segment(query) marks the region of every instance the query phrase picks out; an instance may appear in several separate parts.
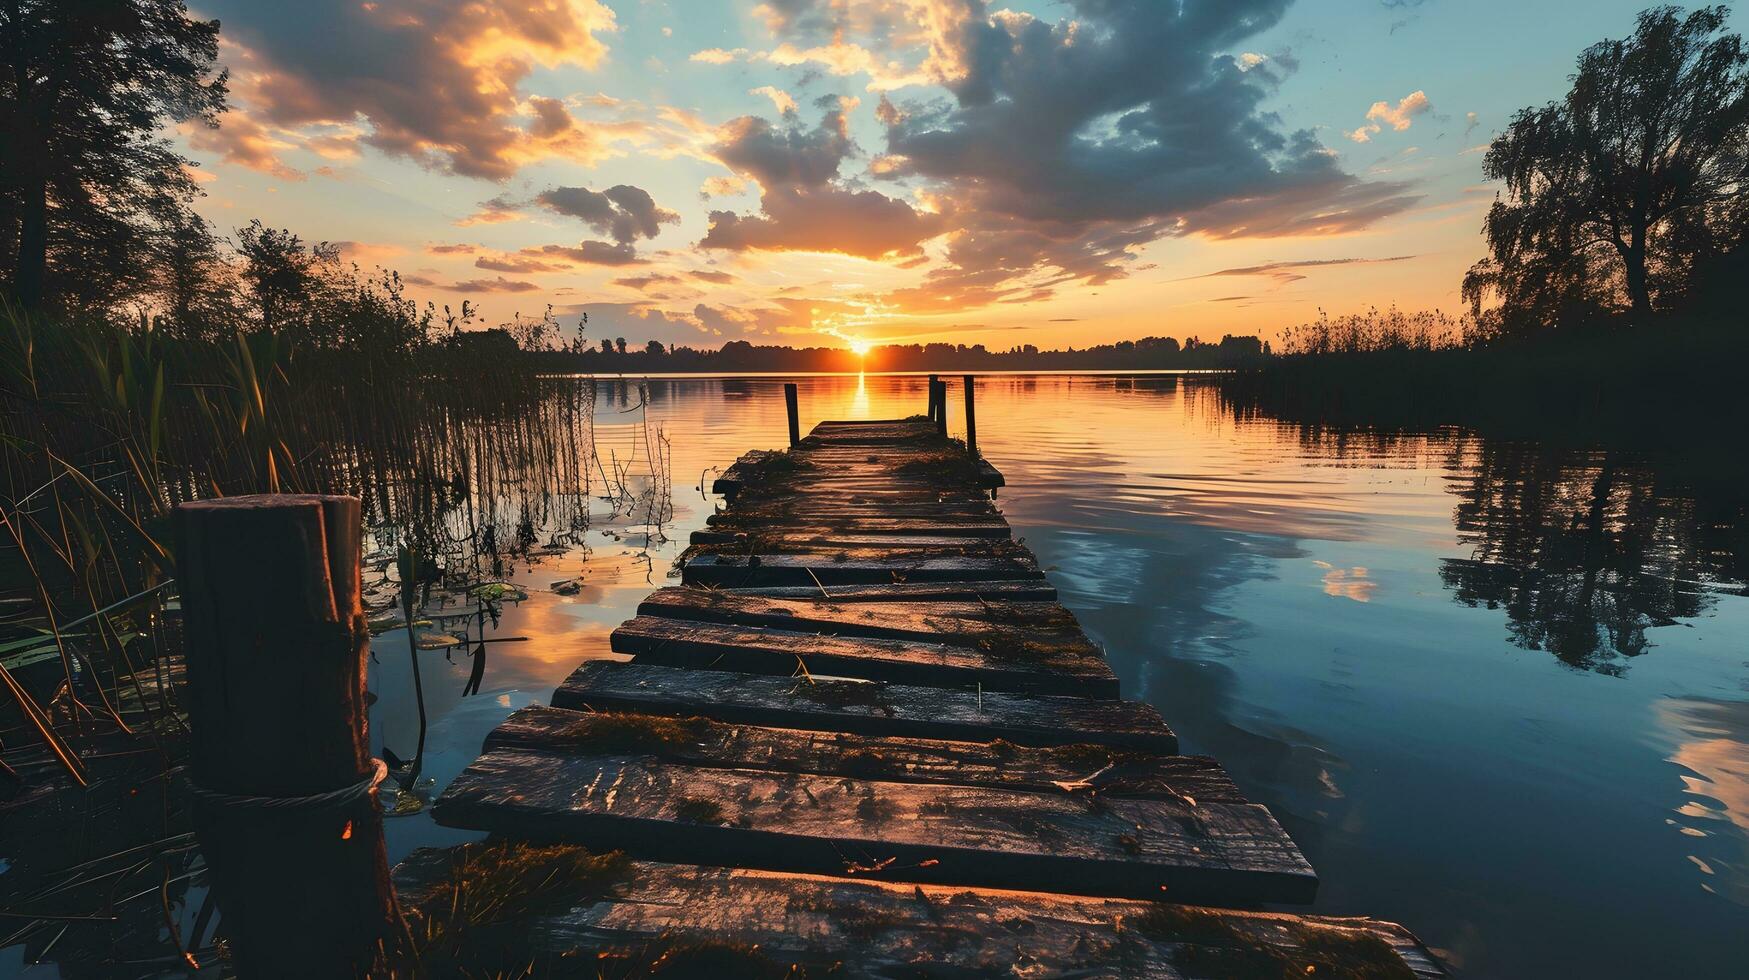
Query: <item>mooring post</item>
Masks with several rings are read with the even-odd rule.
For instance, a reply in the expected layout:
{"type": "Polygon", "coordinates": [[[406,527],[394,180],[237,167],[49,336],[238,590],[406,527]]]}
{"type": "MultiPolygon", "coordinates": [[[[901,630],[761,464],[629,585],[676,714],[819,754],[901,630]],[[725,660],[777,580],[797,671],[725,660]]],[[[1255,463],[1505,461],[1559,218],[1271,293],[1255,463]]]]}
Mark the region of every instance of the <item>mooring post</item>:
{"type": "Polygon", "coordinates": [[[789,446],[794,447],[800,443],[799,426],[798,395],[798,386],[794,383],[785,383],[784,389],[788,422],[789,446]]]}
{"type": "Polygon", "coordinates": [[[931,373],[928,377],[928,407],[927,416],[931,422],[936,419],[938,408],[937,392],[938,375],[931,373]]]}
{"type": "Polygon", "coordinates": [[[935,420],[938,432],[941,436],[946,437],[947,433],[946,393],[947,385],[946,380],[938,380],[934,383],[936,411],[935,420]]]}
{"type": "Polygon", "coordinates": [[[965,410],[965,440],[968,451],[974,458],[978,453],[976,443],[976,427],[974,397],[974,376],[966,374],[963,378],[965,410]]]}
{"type": "Polygon", "coordinates": [[[261,494],[180,504],[174,515],[183,613],[191,732],[189,777],[195,828],[238,975],[246,977],[365,976],[400,953],[404,930],[389,877],[376,789],[387,769],[368,752],[365,659],[368,641],[360,584],[361,514],[357,497],[261,494]]]}

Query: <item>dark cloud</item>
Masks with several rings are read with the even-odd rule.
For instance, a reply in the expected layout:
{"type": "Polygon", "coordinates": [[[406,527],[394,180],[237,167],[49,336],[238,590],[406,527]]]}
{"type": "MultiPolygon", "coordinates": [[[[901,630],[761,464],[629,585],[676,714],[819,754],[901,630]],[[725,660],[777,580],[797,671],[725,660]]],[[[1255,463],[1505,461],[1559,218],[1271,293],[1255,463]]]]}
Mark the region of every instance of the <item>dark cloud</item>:
{"type": "Polygon", "coordinates": [[[727,272],[712,270],[693,270],[687,274],[699,280],[715,284],[724,285],[737,281],[737,277],[727,272]]]}
{"type": "Polygon", "coordinates": [[[659,234],[661,224],[678,222],[679,214],[658,206],[647,192],[635,186],[620,184],[599,192],[580,187],[554,187],[536,195],[536,202],[551,211],[577,218],[598,232],[608,235],[620,244],[630,244],[640,237],[653,238],[659,234]]]}
{"type": "Polygon", "coordinates": [[[1158,238],[1198,233],[1219,237],[1264,237],[1353,231],[1406,208],[1417,199],[1403,184],[1364,181],[1342,170],[1335,157],[1310,131],[1284,132],[1278,119],[1261,106],[1283,77],[1269,59],[1241,65],[1226,52],[1277,23],[1291,0],[1230,0],[1220,3],[1161,4],[1150,0],[1073,0],[1074,19],[1053,23],[1009,11],[992,15],[983,0],[942,0],[962,15],[944,20],[934,59],[954,101],[882,108],[888,142],[880,173],[923,181],[967,218],[948,238],[948,267],[935,270],[907,301],[936,304],[1004,301],[1073,280],[1096,284],[1124,275],[1135,250],[1158,238]]]}
{"type": "MultiPolygon", "coordinates": [[[[313,0],[275,4],[246,0],[200,0],[198,11],[222,19],[226,39],[243,47],[235,90],[270,122],[282,126],[363,121],[368,128],[363,140],[382,151],[460,174],[501,180],[514,172],[524,154],[517,151],[528,135],[520,126],[518,86],[538,63],[594,65],[605,52],[595,33],[613,28],[612,12],[594,0],[532,4],[487,0],[412,0],[402,3],[360,3],[355,0],[313,0]]],[[[537,106],[536,126],[551,123],[537,106]]]]}
{"type": "Polygon", "coordinates": [[[535,118],[528,130],[537,138],[550,138],[561,134],[571,129],[575,123],[562,101],[540,96],[532,96],[529,101],[535,113],[535,118]]]}
{"type": "Polygon", "coordinates": [[[470,244],[458,243],[456,244],[433,244],[426,246],[426,251],[432,254],[472,254],[478,251],[478,247],[470,244]]]}
{"type": "Polygon", "coordinates": [[[874,259],[918,254],[923,241],[941,232],[944,220],[938,215],[918,211],[907,203],[872,190],[853,190],[836,179],[842,163],[855,149],[849,137],[845,102],[831,96],[820,101],[824,113],[818,126],[806,127],[794,119],[779,127],[760,117],[741,117],[726,124],[715,155],[742,176],[755,180],[761,187],[761,212],[750,216],[724,210],[710,212],[709,229],[699,247],[729,250],[803,250],[837,252],[874,259]]]}
{"type": "Polygon", "coordinates": [[[732,120],[723,127],[723,138],[714,149],[718,158],[737,173],[752,178],[765,188],[781,186],[817,187],[836,177],[843,161],[853,150],[843,109],[837,103],[828,106],[820,125],[810,128],[794,123],[777,127],[762,117],[745,116],[732,120]]]}
{"type": "Polygon", "coordinates": [[[524,274],[564,271],[564,266],[521,255],[502,255],[500,256],[480,256],[474,261],[474,266],[483,270],[524,274]]]}

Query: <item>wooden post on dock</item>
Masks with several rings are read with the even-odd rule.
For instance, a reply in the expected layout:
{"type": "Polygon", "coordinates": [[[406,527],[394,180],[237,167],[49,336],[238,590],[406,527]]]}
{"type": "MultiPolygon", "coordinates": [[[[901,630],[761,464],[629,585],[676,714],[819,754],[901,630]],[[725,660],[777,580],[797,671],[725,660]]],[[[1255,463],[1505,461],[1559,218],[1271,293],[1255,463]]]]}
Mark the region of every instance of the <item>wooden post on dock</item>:
{"type": "Polygon", "coordinates": [[[785,383],[784,389],[788,422],[789,446],[794,447],[799,444],[800,440],[798,398],[798,386],[794,383],[785,383]]]}
{"type": "Polygon", "coordinates": [[[938,404],[938,393],[937,389],[938,375],[931,373],[928,377],[928,407],[927,416],[932,423],[937,418],[938,404]]]}
{"type": "Polygon", "coordinates": [[[179,586],[182,597],[191,728],[190,769],[194,824],[238,975],[248,977],[365,976],[398,951],[404,930],[388,873],[376,787],[387,770],[368,751],[364,664],[368,641],[360,587],[361,519],[357,497],[261,494],[184,503],[175,512],[179,586]]]}
{"type": "Polygon", "coordinates": [[[976,443],[976,425],[974,399],[974,376],[966,374],[963,378],[965,411],[965,440],[968,451],[974,458],[978,453],[976,443]]]}
{"type": "Polygon", "coordinates": [[[943,380],[938,380],[934,383],[936,411],[935,420],[938,433],[944,437],[947,433],[946,397],[946,389],[947,383],[943,380]]]}

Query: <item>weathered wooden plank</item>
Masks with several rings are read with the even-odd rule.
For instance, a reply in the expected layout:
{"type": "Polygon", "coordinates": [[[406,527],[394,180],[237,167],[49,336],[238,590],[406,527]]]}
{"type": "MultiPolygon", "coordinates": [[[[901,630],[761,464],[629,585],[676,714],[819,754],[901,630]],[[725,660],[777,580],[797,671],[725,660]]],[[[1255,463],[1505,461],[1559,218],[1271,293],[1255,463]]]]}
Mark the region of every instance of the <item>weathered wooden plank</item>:
{"type": "Polygon", "coordinates": [[[798,554],[726,555],[702,554],[688,558],[682,573],[683,584],[740,587],[761,585],[850,584],[881,584],[899,582],[955,581],[1043,578],[1043,574],[1029,557],[979,558],[948,556],[858,558],[847,555],[841,562],[836,554],[798,554]]]}
{"type": "Polygon", "coordinates": [[[1027,580],[1007,581],[994,580],[977,582],[936,582],[865,585],[840,585],[823,590],[818,586],[773,586],[716,590],[732,594],[760,595],[778,598],[825,598],[842,603],[885,602],[915,602],[935,600],[960,601],[1055,601],[1057,590],[1045,580],[1027,580]]]}
{"type": "Polygon", "coordinates": [[[770,770],[886,780],[1033,789],[1084,792],[1082,784],[1101,796],[1178,799],[1197,804],[1248,802],[1217,762],[1207,757],[1168,755],[1096,745],[1033,747],[1004,742],[986,743],[876,736],[730,724],[699,717],[679,719],[625,712],[587,712],[531,705],[517,711],[486,736],[484,751],[511,747],[559,754],[630,750],[700,766],[770,770]]]}
{"type": "Polygon", "coordinates": [[[988,500],[957,499],[937,499],[906,501],[881,500],[869,495],[846,494],[822,495],[773,496],[741,501],[737,507],[737,514],[743,518],[756,517],[775,523],[805,523],[806,518],[849,518],[862,517],[890,519],[908,518],[938,521],[965,518],[993,519],[1000,514],[988,500]]]}
{"type": "Polygon", "coordinates": [[[1006,651],[1033,659],[1045,651],[1025,648],[1030,643],[1080,657],[1102,659],[1100,652],[1082,632],[1073,614],[1059,603],[1050,601],[960,600],[938,597],[928,601],[895,601],[877,605],[840,603],[818,593],[794,598],[746,595],[727,590],[673,585],[649,594],[638,607],[638,615],[838,635],[910,640],[972,647],[999,654],[1006,651]]]}
{"type": "Polygon", "coordinates": [[[1013,637],[1006,646],[991,633],[987,648],[910,640],[831,635],[640,615],[614,630],[609,641],[614,652],[635,655],[642,663],[787,676],[803,672],[924,686],[1008,692],[1035,692],[1094,697],[1116,697],[1119,687],[1114,673],[1093,648],[1051,647],[1039,641],[1013,637]]]}
{"type": "MultiPolygon", "coordinates": [[[[948,548],[965,545],[965,541],[1001,541],[1009,536],[1008,528],[995,525],[972,525],[972,527],[891,527],[871,531],[858,528],[810,527],[787,527],[782,533],[794,541],[806,542],[810,548],[948,548]]],[[[756,551],[771,539],[771,532],[757,528],[746,530],[706,529],[693,531],[692,544],[734,544],[756,551]]]]}
{"type": "Polygon", "coordinates": [[[851,556],[882,557],[906,555],[957,556],[991,558],[1020,558],[1026,555],[1019,545],[1004,538],[915,535],[790,534],[767,532],[757,532],[727,540],[700,540],[694,535],[695,554],[775,554],[816,553],[851,556]]]}
{"type": "MultiPolygon", "coordinates": [[[[1419,941],[1401,926],[1373,920],[1205,909],[1165,903],[875,882],[769,872],[634,861],[602,864],[612,870],[601,880],[581,879],[495,929],[478,929],[456,965],[472,975],[488,975],[510,964],[540,976],[644,976],[657,962],[679,976],[705,960],[707,975],[832,976],[871,980],[908,976],[1134,977],[1167,980],[1219,977],[1366,977],[1375,980],[1437,980],[1447,975],[1419,941]]],[[[415,934],[427,934],[430,921],[447,922],[457,905],[454,883],[486,880],[501,866],[550,866],[571,856],[566,848],[488,843],[416,851],[395,869],[396,887],[415,934]]]]}
{"type": "Polygon", "coordinates": [[[710,768],[617,753],[587,757],[503,748],[481,756],[452,782],[432,809],[440,825],[623,850],[632,857],[919,882],[1060,891],[1113,897],[1174,899],[1204,903],[1310,902],[1316,893],[1316,875],[1262,806],[1251,804],[1190,805],[1173,799],[1109,799],[1017,789],[898,782],[796,773],[710,768]]]}
{"type": "Polygon", "coordinates": [[[635,711],[674,717],[701,716],[727,722],[813,730],[980,742],[1001,740],[1034,747],[1089,743],[1175,754],[1178,741],[1154,708],[1140,702],[995,692],[975,692],[851,680],[803,679],[603,661],[582,664],[553,694],[553,706],[579,710],[635,711]]]}

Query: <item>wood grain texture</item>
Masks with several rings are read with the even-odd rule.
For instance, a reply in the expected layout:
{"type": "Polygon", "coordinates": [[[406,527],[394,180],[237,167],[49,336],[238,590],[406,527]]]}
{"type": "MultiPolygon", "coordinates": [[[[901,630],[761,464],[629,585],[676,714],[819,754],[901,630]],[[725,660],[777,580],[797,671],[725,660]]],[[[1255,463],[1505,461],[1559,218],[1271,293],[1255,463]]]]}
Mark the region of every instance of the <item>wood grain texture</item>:
{"type": "Polygon", "coordinates": [[[578,711],[531,705],[514,713],[487,736],[483,749],[518,748],[558,753],[599,751],[602,746],[629,747],[656,757],[721,768],[747,768],[911,782],[941,783],[1095,793],[1108,797],[1178,799],[1192,803],[1249,803],[1218,763],[1208,757],[1167,755],[1088,744],[1032,748],[1005,742],[968,742],[801,730],[719,722],[700,717],[673,719],[634,713],[578,711]]]}
{"type": "Polygon", "coordinates": [[[599,661],[584,664],[553,693],[553,706],[578,710],[636,711],[675,717],[701,716],[730,722],[814,730],[982,742],[1000,739],[1022,745],[1048,746],[1084,743],[1175,753],[1178,741],[1154,708],[1137,702],[1044,695],[964,691],[877,682],[795,678],[599,661]]]}
{"type": "MultiPolygon", "coordinates": [[[[1350,951],[1379,961],[1378,979],[1435,980],[1447,976],[1421,943],[1400,926],[1373,920],[1202,909],[1163,903],[1002,890],[891,883],[760,871],[633,861],[605,896],[593,893],[555,903],[507,931],[513,954],[539,963],[554,975],[595,977],[605,964],[628,963],[678,942],[708,943],[756,956],[779,976],[790,966],[806,974],[889,980],[894,977],[1134,977],[1167,980],[1253,975],[1352,976],[1334,956],[1350,951]],[[1257,950],[1278,961],[1273,975],[1233,969],[1257,962],[1236,957],[1257,950]]],[[[407,905],[423,909],[477,844],[461,848],[416,850],[396,871],[396,882],[407,905]]]]}
{"type": "Polygon", "coordinates": [[[1316,876],[1264,808],[1253,804],[1189,803],[1178,799],[1118,799],[1033,789],[902,782],[763,770],[711,768],[645,755],[590,755],[505,748],[483,754],[452,782],[433,810],[440,825],[621,850],[637,858],[936,883],[1055,890],[1079,894],[1208,902],[1309,902],[1316,892],[1316,876]]]}

